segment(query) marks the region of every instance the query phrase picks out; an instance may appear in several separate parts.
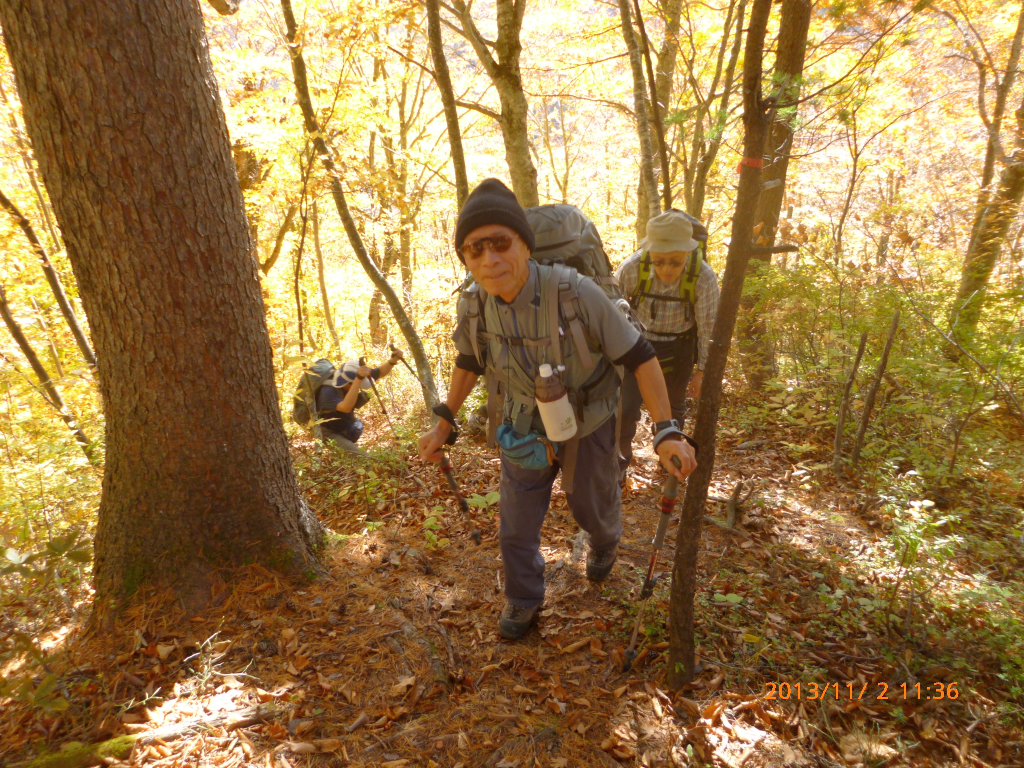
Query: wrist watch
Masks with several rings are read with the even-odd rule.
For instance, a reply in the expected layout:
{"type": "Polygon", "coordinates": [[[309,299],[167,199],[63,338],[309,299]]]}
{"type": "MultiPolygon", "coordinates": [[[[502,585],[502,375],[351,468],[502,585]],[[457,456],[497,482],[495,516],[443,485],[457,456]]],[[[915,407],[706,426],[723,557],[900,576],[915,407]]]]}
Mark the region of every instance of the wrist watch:
{"type": "Polygon", "coordinates": [[[656,452],[659,445],[666,439],[675,439],[684,440],[690,444],[693,448],[695,453],[699,453],[699,447],[694,440],[683,432],[677,420],[673,419],[661,421],[655,423],[652,428],[653,440],[653,447],[656,452]]]}

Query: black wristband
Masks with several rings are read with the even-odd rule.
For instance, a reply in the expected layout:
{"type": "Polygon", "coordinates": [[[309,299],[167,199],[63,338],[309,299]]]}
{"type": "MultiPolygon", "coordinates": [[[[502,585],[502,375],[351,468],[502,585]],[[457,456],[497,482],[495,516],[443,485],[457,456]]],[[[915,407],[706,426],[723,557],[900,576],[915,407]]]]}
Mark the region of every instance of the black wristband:
{"type": "Polygon", "coordinates": [[[699,446],[692,438],[684,433],[675,419],[671,419],[666,421],[656,422],[652,428],[653,436],[653,447],[656,452],[658,446],[666,439],[677,439],[684,440],[689,443],[694,450],[695,454],[699,453],[699,446]]]}
{"type": "Polygon", "coordinates": [[[460,433],[460,426],[455,417],[445,402],[433,407],[432,412],[449,423],[452,428],[447,440],[445,442],[446,445],[454,445],[460,433]]]}

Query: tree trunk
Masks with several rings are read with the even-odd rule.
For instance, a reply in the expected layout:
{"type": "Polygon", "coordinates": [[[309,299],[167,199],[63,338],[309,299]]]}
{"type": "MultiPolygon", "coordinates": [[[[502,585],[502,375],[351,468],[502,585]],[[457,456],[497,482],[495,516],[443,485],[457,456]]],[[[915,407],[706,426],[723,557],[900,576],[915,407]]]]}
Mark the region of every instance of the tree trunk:
{"type": "Polygon", "coordinates": [[[878,390],[881,384],[891,350],[899,324],[900,312],[898,309],[894,314],[883,350],[873,382],[866,396],[859,427],[851,455],[851,465],[856,466],[863,446],[878,390]]]}
{"type": "Polygon", "coordinates": [[[355,255],[375,286],[384,296],[400,329],[409,345],[415,361],[422,390],[428,411],[439,402],[432,371],[423,345],[412,323],[405,312],[399,297],[369,256],[347,204],[332,153],[327,144],[316,117],[309,90],[304,59],[300,45],[297,41],[298,32],[290,0],[282,0],[282,9],[286,24],[286,31],[298,103],[304,118],[304,125],[330,181],[332,196],[355,255]]]}
{"type": "Polygon", "coordinates": [[[56,386],[42,364],[21,328],[14,318],[7,301],[5,288],[0,285],[0,314],[11,335],[28,361],[47,396],[45,400],[57,410],[62,419],[74,435],[76,440],[81,446],[90,463],[97,463],[89,440],[70,412],[56,386]]]}
{"type": "MultiPolygon", "coordinates": [[[[754,222],[764,224],[759,245],[774,247],[781,212],[797,114],[797,106],[780,109],[772,126],[767,148],[766,165],[762,175],[763,183],[779,182],[761,193],[754,222]]],[[[811,0],[783,0],[775,64],[775,79],[783,84],[779,99],[783,104],[796,102],[800,95],[812,6],[811,0]]],[[[756,298],[748,294],[743,297],[740,342],[742,364],[749,387],[757,392],[776,370],[773,351],[765,336],[767,330],[763,318],[755,313],[756,298]]],[[[753,273],[771,261],[771,253],[753,255],[749,266],[753,273]]]]}
{"type": "Polygon", "coordinates": [[[651,57],[650,44],[643,19],[639,0],[633,0],[633,7],[636,14],[637,28],[639,34],[643,59],[646,67],[647,78],[651,99],[649,103],[651,120],[657,140],[657,146],[662,179],[662,194],[664,203],[663,210],[669,210],[672,206],[671,179],[667,146],[662,118],[663,105],[659,104],[659,96],[651,57]]]}
{"type": "Polygon", "coordinates": [[[691,146],[691,170],[686,196],[689,213],[696,218],[701,219],[706,196],[706,182],[725,137],[735,73],[742,44],[743,23],[748,0],[739,0],[737,5],[730,4],[729,13],[720,47],[716,70],[707,100],[698,111],[691,146]],[[711,113],[720,81],[722,85],[718,109],[714,113],[706,139],[703,127],[704,116],[711,113]],[[735,30],[727,64],[724,57],[728,46],[730,27],[735,30]],[[730,26],[734,7],[736,16],[734,28],[730,26]]]}
{"type": "Polygon", "coordinates": [[[428,42],[434,67],[433,74],[442,102],[453,163],[458,207],[460,211],[469,193],[468,179],[454,92],[448,67],[444,52],[441,28],[439,0],[426,0],[425,4],[428,23],[428,42]]]}
{"type": "Polygon", "coordinates": [[[35,252],[48,284],[86,362],[94,369],[96,368],[96,358],[67,296],[60,278],[49,259],[48,255],[29,221],[11,201],[0,190],[0,206],[8,211],[18,224],[35,252]]]}
{"type": "Polygon", "coordinates": [[[207,603],[219,579],[214,571],[255,561],[297,573],[315,572],[323,528],[299,497],[274,383],[271,348],[242,199],[198,4],[185,0],[143,4],[121,0],[0,0],[0,19],[42,178],[50,194],[94,336],[106,425],[106,460],[95,542],[96,619],[141,585],[172,588],[192,607],[207,603]]]}
{"type": "MultiPolygon", "coordinates": [[[[979,322],[990,276],[1002,250],[1009,228],[1019,213],[1024,192],[1024,102],[1016,112],[1017,124],[1016,148],[1001,172],[996,189],[981,214],[979,226],[964,260],[959,288],[953,306],[951,324],[951,336],[963,346],[969,348],[979,322]]],[[[960,355],[955,348],[950,348],[949,356],[956,359],[960,355]]]]}
{"type": "Polygon", "coordinates": [[[260,269],[265,275],[269,273],[280,256],[285,238],[292,225],[294,218],[298,211],[298,205],[294,204],[290,204],[286,212],[275,239],[275,243],[272,252],[266,261],[261,265],[260,269]]]}
{"type": "Polygon", "coordinates": [[[646,220],[661,213],[660,200],[653,168],[653,150],[648,119],[646,85],[639,46],[633,28],[629,0],[618,0],[623,38],[627,49],[633,80],[634,107],[640,150],[641,180],[642,191],[648,207],[648,214],[645,219],[642,215],[642,211],[638,211],[637,237],[644,236],[646,229],[646,220]]]}
{"type": "Polygon", "coordinates": [[[334,323],[325,278],[324,260],[319,235],[319,221],[317,203],[315,199],[312,208],[312,216],[314,247],[317,260],[318,272],[318,279],[326,325],[333,341],[332,357],[335,353],[341,355],[341,347],[339,339],[334,323]]]}
{"type": "Polygon", "coordinates": [[[502,133],[512,187],[521,205],[525,208],[539,205],[536,167],[531,156],[528,134],[528,104],[523,87],[520,66],[521,45],[520,33],[527,0],[496,0],[497,36],[494,41],[486,40],[475,25],[471,15],[471,5],[459,0],[452,0],[451,4],[461,24],[461,32],[470,43],[498,93],[502,112],[497,117],[502,133]]]}
{"type": "MultiPolygon", "coordinates": [[[[700,447],[697,468],[688,480],[678,531],[670,598],[668,684],[675,690],[692,680],[694,675],[694,602],[697,574],[697,561],[704,507],[715,461],[715,437],[722,393],[722,384],[748,260],[751,253],[751,240],[760,186],[761,169],[758,163],[742,163],[730,242],[709,355],[706,366],[693,436],[700,447]]],[[[753,0],[744,54],[743,89],[744,158],[762,157],[768,126],[768,101],[762,97],[761,86],[764,41],[772,0],[753,0]]]]}

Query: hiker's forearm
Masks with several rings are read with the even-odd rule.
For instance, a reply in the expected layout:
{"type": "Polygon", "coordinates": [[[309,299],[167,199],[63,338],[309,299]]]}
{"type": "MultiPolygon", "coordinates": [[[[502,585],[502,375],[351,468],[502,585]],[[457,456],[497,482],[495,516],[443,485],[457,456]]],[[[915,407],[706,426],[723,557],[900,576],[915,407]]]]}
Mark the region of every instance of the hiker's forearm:
{"type": "Polygon", "coordinates": [[[454,367],[453,372],[445,402],[453,414],[457,414],[459,409],[474,387],[479,377],[476,373],[458,367],[454,367]]]}
{"type": "Polygon", "coordinates": [[[635,373],[641,395],[651,417],[654,422],[664,421],[672,418],[671,409],[667,388],[663,373],[658,359],[654,357],[637,367],[635,373]]]}
{"type": "Polygon", "coordinates": [[[348,391],[337,407],[337,411],[345,413],[351,413],[355,406],[360,390],[360,382],[357,378],[350,386],[348,391]]]}

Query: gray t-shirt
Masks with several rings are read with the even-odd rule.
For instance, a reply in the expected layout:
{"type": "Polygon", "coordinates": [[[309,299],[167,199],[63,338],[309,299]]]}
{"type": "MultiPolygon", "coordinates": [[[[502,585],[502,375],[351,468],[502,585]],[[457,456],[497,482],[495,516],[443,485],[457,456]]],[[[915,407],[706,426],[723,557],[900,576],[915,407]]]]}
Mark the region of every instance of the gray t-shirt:
{"type": "MultiPolygon", "coordinates": [[[[612,302],[598,285],[588,278],[579,281],[577,307],[586,334],[597,349],[590,352],[596,369],[609,365],[602,359],[615,360],[625,355],[640,341],[640,334],[612,302]]],[[[511,337],[524,337],[526,327],[535,327],[534,317],[540,313],[548,313],[548,308],[541,302],[538,280],[547,279],[547,269],[542,273],[537,264],[531,260],[528,280],[516,298],[510,304],[497,297],[490,297],[502,328],[487,328],[490,332],[511,337]]],[[[464,299],[459,302],[456,328],[452,337],[458,352],[472,356],[473,350],[467,315],[468,302],[464,299]]],[[[585,409],[581,433],[588,434],[595,429],[610,415],[607,402],[594,402],[585,409]],[[595,418],[587,418],[592,412],[595,418]]],[[[536,347],[509,346],[508,352],[530,376],[535,376],[538,363],[536,347]]],[[[482,353],[486,355],[486,345],[481,344],[482,353]]],[[[571,336],[568,328],[562,327],[567,336],[571,336]]]]}

